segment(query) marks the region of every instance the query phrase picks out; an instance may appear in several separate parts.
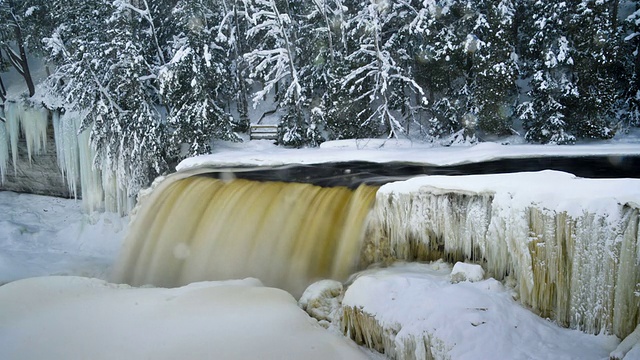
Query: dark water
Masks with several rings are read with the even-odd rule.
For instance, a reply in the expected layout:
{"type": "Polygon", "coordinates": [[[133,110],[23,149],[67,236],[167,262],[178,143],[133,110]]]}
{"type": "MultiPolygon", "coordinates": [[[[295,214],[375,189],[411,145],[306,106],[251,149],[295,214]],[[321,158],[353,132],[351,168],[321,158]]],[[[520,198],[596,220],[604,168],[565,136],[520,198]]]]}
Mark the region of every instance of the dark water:
{"type": "Polygon", "coordinates": [[[245,168],[239,167],[221,172],[214,170],[205,176],[221,177],[230,176],[239,178],[262,181],[277,181],[310,183],[322,186],[341,186],[356,187],[361,184],[379,185],[392,181],[407,179],[419,175],[460,175],[489,174],[554,170],[568,172],[580,177],[589,178],[640,178],[640,155],[635,156],[592,156],[570,157],[544,157],[520,159],[507,159],[448,166],[432,166],[420,164],[397,162],[386,163],[356,162],[345,162],[310,165],[290,165],[274,167],[257,168],[245,168]]]}

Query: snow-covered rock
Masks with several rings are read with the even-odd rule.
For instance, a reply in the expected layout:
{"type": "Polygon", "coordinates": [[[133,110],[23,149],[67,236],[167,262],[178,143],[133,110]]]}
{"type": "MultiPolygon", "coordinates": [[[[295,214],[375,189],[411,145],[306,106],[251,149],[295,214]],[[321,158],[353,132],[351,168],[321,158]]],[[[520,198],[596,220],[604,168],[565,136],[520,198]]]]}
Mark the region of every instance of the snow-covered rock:
{"type": "Polygon", "coordinates": [[[341,330],[358,343],[383,353],[391,359],[530,359],[570,359],[581,360],[606,358],[618,341],[615,336],[591,335],[575,330],[559,328],[553,323],[537,316],[514,301],[509,290],[494,279],[453,284],[449,280],[450,266],[441,262],[429,264],[400,264],[384,269],[364,271],[346,290],[343,301],[343,315],[341,321],[341,330]]]}
{"type": "Polygon", "coordinates": [[[484,271],[480,265],[476,264],[472,264],[461,262],[457,262],[454,266],[451,273],[451,283],[457,283],[465,281],[476,282],[483,280],[484,276],[484,271]]]}
{"type": "Polygon", "coordinates": [[[321,280],[310,285],[303,293],[298,302],[299,306],[304,310],[312,317],[318,320],[319,324],[326,328],[333,322],[337,313],[339,312],[341,305],[343,286],[341,282],[333,280],[321,280]]]}
{"type": "Polygon", "coordinates": [[[634,331],[621,342],[615,350],[610,353],[609,357],[611,360],[636,359],[640,359],[640,325],[638,325],[634,331]]]}
{"type": "Polygon", "coordinates": [[[443,257],[456,260],[468,259],[482,264],[488,275],[502,281],[509,274],[514,280],[518,299],[542,316],[552,318],[561,325],[596,334],[604,330],[624,338],[636,328],[640,304],[640,298],[636,294],[640,273],[639,260],[640,179],[587,179],[556,171],[541,171],[528,173],[458,176],[425,176],[383,185],[378,192],[367,230],[364,258],[366,263],[387,262],[394,259],[428,261],[443,257]]]}

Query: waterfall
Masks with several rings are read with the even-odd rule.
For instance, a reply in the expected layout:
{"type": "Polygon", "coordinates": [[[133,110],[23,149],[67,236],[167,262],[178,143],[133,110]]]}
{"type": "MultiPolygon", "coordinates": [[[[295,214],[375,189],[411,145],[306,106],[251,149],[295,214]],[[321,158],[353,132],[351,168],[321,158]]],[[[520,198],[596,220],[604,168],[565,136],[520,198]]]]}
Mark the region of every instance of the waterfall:
{"type": "Polygon", "coordinates": [[[632,179],[581,179],[566,173],[550,171],[482,176],[427,176],[385,185],[380,188],[363,185],[354,190],[343,187],[326,188],[308,184],[243,180],[221,180],[207,176],[204,169],[176,173],[158,181],[144,193],[132,215],[132,225],[114,273],[115,281],[136,285],[177,286],[196,281],[257,277],[267,285],[283,288],[298,296],[312,282],[319,279],[344,280],[355,271],[376,263],[389,263],[397,260],[426,261],[439,259],[472,261],[481,264],[488,275],[512,287],[520,302],[542,317],[551,318],[561,325],[596,334],[602,331],[624,337],[634,330],[640,319],[640,249],[638,245],[640,213],[640,181],[632,179]]]}
{"type": "Polygon", "coordinates": [[[313,281],[328,278],[344,280],[356,269],[366,219],[378,188],[363,185],[354,190],[343,187],[325,188],[309,184],[239,180],[224,181],[204,176],[181,177],[175,176],[162,182],[162,189],[156,189],[146,198],[141,200],[115,272],[116,281],[136,285],[177,286],[196,281],[256,277],[266,285],[280,287],[297,296],[313,281]]]}

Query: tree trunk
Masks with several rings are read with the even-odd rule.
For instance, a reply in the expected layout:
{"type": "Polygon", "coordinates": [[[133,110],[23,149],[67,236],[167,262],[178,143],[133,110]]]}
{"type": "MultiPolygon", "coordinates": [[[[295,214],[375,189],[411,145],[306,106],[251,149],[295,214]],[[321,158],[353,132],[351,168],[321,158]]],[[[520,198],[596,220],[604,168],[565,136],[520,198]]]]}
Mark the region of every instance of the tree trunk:
{"type": "Polygon", "coordinates": [[[22,31],[19,23],[14,13],[11,13],[14,29],[15,41],[18,47],[18,54],[6,44],[5,50],[11,63],[18,72],[24,79],[28,88],[29,96],[32,97],[35,93],[35,88],[29,66],[24,45],[24,41],[22,31]]]}

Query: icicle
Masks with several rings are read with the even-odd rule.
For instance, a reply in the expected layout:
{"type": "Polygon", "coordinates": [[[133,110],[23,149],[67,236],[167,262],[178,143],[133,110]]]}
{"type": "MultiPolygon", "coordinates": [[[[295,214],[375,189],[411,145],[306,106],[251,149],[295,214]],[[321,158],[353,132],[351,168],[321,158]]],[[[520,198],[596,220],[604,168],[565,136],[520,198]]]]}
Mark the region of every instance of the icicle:
{"type": "MultiPolygon", "coordinates": [[[[401,192],[379,192],[369,222],[363,256],[365,264],[395,259],[427,261],[443,257],[452,260],[473,260],[483,264],[490,276],[503,280],[508,275],[515,280],[515,287],[521,302],[543,316],[553,318],[560,324],[596,334],[604,330],[622,337],[628,335],[640,321],[640,278],[638,209],[630,205],[614,204],[598,209],[585,206],[581,213],[575,210],[570,214],[560,208],[552,210],[538,204],[513,201],[513,195],[506,192],[482,193],[426,188],[417,191],[401,192]]],[[[571,202],[571,206],[582,206],[571,202]]]]}
{"type": "MultiPolygon", "coordinates": [[[[80,181],[82,192],[83,205],[87,211],[92,212],[103,208],[104,191],[103,193],[100,171],[94,168],[93,161],[95,154],[90,145],[90,132],[88,129],[77,135],[80,171],[80,181]]],[[[75,118],[75,128],[79,130],[82,119],[81,115],[75,118]]]]}
{"type": "Polygon", "coordinates": [[[78,113],[69,113],[61,114],[56,110],[52,116],[56,146],[57,159],[63,178],[66,182],[70,192],[76,199],[78,196],[78,182],[80,179],[79,151],[78,144],[78,139],[76,123],[76,118],[80,116],[78,113]]]}
{"type": "Polygon", "coordinates": [[[14,102],[5,102],[5,112],[6,124],[5,122],[6,131],[9,137],[12,157],[12,163],[14,168],[14,172],[17,176],[18,139],[19,139],[20,122],[23,112],[22,106],[14,102]]]}
{"type": "Polygon", "coordinates": [[[9,151],[7,131],[6,132],[5,122],[0,121],[0,184],[4,184],[5,180],[6,168],[8,163],[9,155],[9,151]]]}
{"type": "Polygon", "coordinates": [[[48,110],[40,107],[38,108],[28,107],[30,108],[23,108],[21,119],[22,130],[25,137],[29,161],[31,163],[33,155],[41,154],[46,151],[48,119],[48,110]]]}

